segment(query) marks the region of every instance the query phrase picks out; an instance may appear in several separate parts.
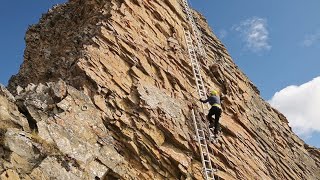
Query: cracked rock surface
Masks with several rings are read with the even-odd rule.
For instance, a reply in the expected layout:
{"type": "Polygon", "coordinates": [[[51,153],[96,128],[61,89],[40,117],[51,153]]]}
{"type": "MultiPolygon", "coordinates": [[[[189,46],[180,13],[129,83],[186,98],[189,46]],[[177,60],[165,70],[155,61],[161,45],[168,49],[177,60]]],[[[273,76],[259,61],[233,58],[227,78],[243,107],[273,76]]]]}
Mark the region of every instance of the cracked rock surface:
{"type": "MultiPolygon", "coordinates": [[[[175,0],[99,0],[71,0],[67,3],[53,7],[41,19],[39,23],[30,27],[26,34],[26,47],[23,63],[18,74],[11,78],[7,89],[0,86],[0,179],[65,179],[203,179],[202,166],[190,110],[195,109],[200,112],[199,116],[205,121],[205,115],[201,110],[188,53],[184,38],[184,29],[191,30],[180,2],[175,0]]],[[[293,133],[285,117],[261,98],[258,90],[234,63],[223,44],[215,36],[202,15],[194,11],[194,15],[201,31],[208,58],[200,61],[203,79],[208,90],[217,89],[223,94],[223,114],[221,120],[222,134],[217,143],[209,144],[213,166],[218,170],[215,175],[221,179],[265,179],[320,179],[320,150],[307,145],[293,133]]]]}

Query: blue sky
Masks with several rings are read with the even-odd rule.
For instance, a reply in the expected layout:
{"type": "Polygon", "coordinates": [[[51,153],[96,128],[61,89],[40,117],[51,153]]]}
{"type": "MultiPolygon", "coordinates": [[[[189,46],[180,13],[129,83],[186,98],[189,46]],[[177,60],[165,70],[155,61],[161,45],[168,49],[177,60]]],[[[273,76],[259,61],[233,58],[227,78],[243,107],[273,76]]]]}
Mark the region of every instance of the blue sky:
{"type": "MultiPolygon", "coordinates": [[[[207,19],[214,32],[226,46],[233,59],[245,74],[251,79],[261,92],[262,97],[276,107],[288,117],[291,125],[298,134],[309,144],[320,147],[320,111],[316,108],[320,107],[320,80],[315,78],[320,76],[320,19],[320,0],[310,0],[306,1],[296,0],[272,0],[264,1],[248,0],[244,1],[226,0],[222,1],[206,0],[191,0],[191,6],[201,12],[207,19]]],[[[37,23],[42,14],[55,4],[66,2],[66,0],[35,0],[29,1],[3,0],[0,7],[0,21],[2,25],[0,32],[1,39],[0,44],[1,61],[0,72],[0,83],[7,85],[7,82],[11,75],[16,74],[23,59],[24,43],[24,36],[28,26],[32,24],[37,23]]]]}
{"type": "Polygon", "coordinates": [[[275,92],[289,85],[296,84],[302,84],[320,75],[320,18],[320,0],[314,0],[303,1],[297,0],[272,0],[264,1],[248,0],[242,1],[226,0],[222,1],[196,0],[190,0],[193,7],[204,14],[216,35],[220,38],[227,48],[234,60],[250,78],[260,89],[262,96],[266,99],[270,99],[275,92]],[[257,53],[248,50],[239,32],[231,28],[238,25],[242,22],[253,18],[260,18],[266,20],[266,27],[268,31],[268,44],[272,47],[269,49],[264,49],[257,53]],[[304,46],[303,43],[308,35],[318,34],[318,39],[312,46],[308,47],[304,46]],[[221,39],[221,32],[227,32],[226,36],[221,39]]]}
{"type": "Polygon", "coordinates": [[[303,1],[297,0],[271,0],[265,1],[247,0],[243,1],[227,0],[222,1],[204,0],[191,0],[191,6],[202,13],[207,19],[214,32],[225,45],[233,59],[241,69],[254,83],[259,89],[263,98],[287,116],[290,125],[299,136],[309,144],[320,148],[320,41],[320,0],[314,0],[303,1]]]}

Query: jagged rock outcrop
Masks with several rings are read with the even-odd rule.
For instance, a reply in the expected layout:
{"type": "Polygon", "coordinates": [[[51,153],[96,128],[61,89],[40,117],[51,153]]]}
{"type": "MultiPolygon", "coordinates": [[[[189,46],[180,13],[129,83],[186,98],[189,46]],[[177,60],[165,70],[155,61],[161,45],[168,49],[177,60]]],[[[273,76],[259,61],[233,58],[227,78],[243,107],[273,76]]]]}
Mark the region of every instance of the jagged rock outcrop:
{"type": "MultiPolygon", "coordinates": [[[[57,6],[43,16],[39,24],[31,26],[26,35],[26,47],[24,61],[18,74],[12,77],[8,87],[14,96],[1,86],[0,95],[0,148],[1,160],[0,169],[1,179],[138,179],[202,179],[202,168],[197,143],[193,139],[195,134],[192,123],[190,110],[200,106],[184,39],[184,28],[190,29],[179,1],[169,0],[127,0],[93,1],[73,0],[66,4],[57,6]]],[[[226,179],[320,179],[320,150],[307,145],[292,132],[285,117],[267,103],[259,96],[259,92],[249,79],[239,70],[220,41],[214,36],[203,17],[195,12],[195,16],[202,32],[209,59],[201,61],[204,81],[208,89],[219,89],[225,96],[223,105],[222,128],[223,134],[215,144],[210,144],[213,164],[218,170],[215,176],[226,179]]]]}

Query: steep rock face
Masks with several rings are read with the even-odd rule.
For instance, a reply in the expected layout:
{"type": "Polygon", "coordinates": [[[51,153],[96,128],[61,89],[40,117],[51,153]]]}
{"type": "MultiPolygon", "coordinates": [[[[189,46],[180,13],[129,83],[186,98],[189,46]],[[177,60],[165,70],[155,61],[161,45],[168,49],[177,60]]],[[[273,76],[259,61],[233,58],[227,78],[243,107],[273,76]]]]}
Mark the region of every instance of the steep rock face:
{"type": "MultiPolygon", "coordinates": [[[[0,130],[1,150],[1,179],[10,176],[17,179],[92,179],[96,178],[147,179],[202,179],[202,167],[190,113],[192,108],[201,110],[184,39],[184,28],[190,29],[179,1],[169,0],[154,0],[90,1],[74,0],[64,5],[57,6],[44,15],[39,24],[29,28],[26,37],[27,47],[25,51],[24,61],[18,74],[10,80],[9,88],[16,98],[3,88],[1,92],[1,123],[10,124],[0,130]]],[[[308,146],[292,132],[285,117],[260,98],[258,90],[236,66],[219,40],[214,36],[203,17],[199,13],[194,13],[203,35],[204,42],[208,56],[208,60],[201,60],[203,78],[208,89],[218,89],[225,95],[221,123],[223,133],[216,144],[210,144],[212,162],[217,169],[216,175],[222,179],[320,179],[320,150],[308,146]]],[[[203,113],[199,114],[205,119],[203,113]]]]}

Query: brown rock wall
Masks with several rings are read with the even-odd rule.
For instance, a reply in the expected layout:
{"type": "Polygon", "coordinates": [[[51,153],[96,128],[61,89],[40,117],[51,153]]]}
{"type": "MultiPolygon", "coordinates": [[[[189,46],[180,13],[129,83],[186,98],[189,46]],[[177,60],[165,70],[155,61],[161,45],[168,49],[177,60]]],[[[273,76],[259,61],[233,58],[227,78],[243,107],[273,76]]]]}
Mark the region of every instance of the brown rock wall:
{"type": "MultiPolygon", "coordinates": [[[[25,51],[24,61],[18,74],[11,78],[9,88],[15,95],[15,99],[6,93],[0,93],[0,98],[15,109],[19,109],[26,117],[20,115],[10,119],[6,104],[6,111],[0,111],[0,123],[9,119],[19,125],[9,127],[0,132],[2,144],[1,148],[5,150],[6,158],[2,157],[3,161],[0,174],[7,173],[24,178],[92,179],[97,178],[146,179],[202,179],[200,156],[196,141],[190,112],[193,107],[201,110],[184,39],[184,28],[190,29],[178,0],[154,0],[90,1],[74,0],[64,5],[57,6],[44,15],[38,24],[30,27],[26,36],[27,47],[25,51]],[[23,133],[29,133],[30,138],[24,143],[30,142],[35,148],[34,157],[39,156],[36,164],[25,162],[31,159],[21,155],[9,144],[16,142],[5,135],[10,131],[17,132],[17,138],[23,133]],[[20,155],[19,166],[13,165],[14,153],[20,155]],[[21,171],[20,165],[27,166],[21,171]]],[[[209,59],[201,61],[203,78],[208,90],[215,88],[224,94],[223,111],[221,122],[223,133],[216,144],[210,144],[213,164],[218,170],[216,175],[222,179],[318,179],[320,172],[319,150],[308,146],[292,132],[286,119],[259,96],[259,91],[234,63],[223,45],[212,32],[203,17],[195,12],[195,16],[202,32],[205,46],[209,59]]]]}

